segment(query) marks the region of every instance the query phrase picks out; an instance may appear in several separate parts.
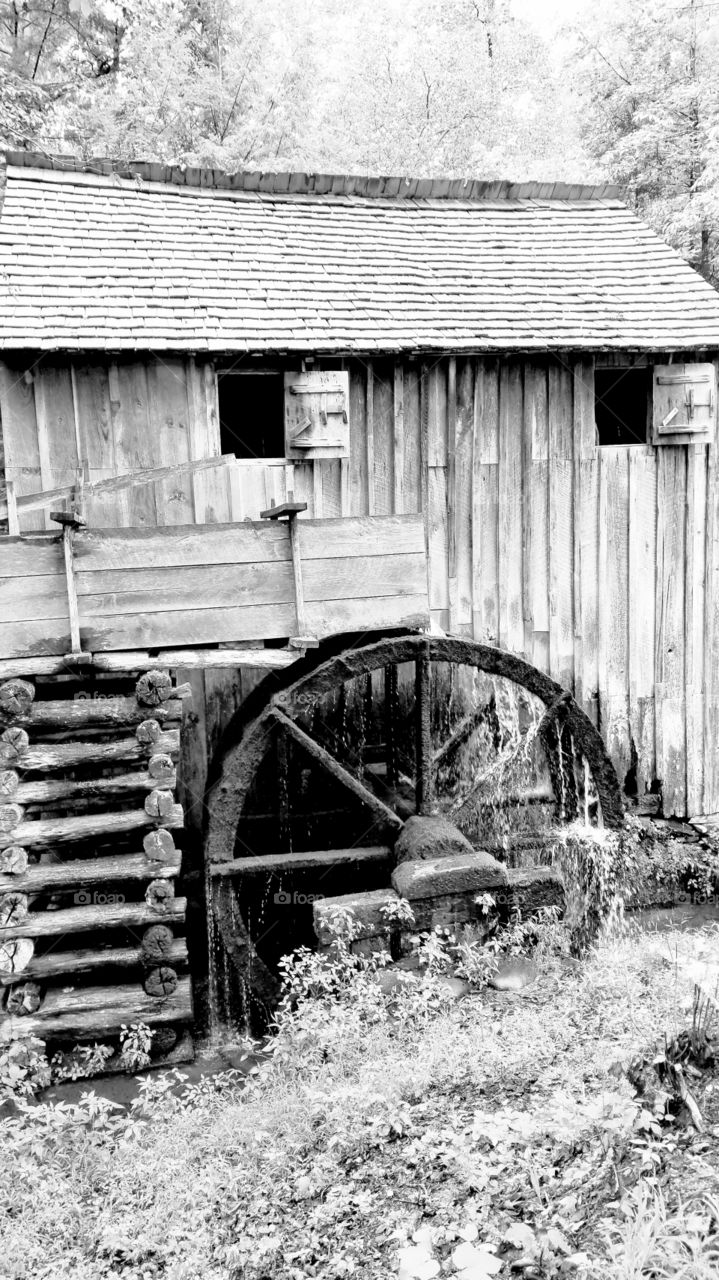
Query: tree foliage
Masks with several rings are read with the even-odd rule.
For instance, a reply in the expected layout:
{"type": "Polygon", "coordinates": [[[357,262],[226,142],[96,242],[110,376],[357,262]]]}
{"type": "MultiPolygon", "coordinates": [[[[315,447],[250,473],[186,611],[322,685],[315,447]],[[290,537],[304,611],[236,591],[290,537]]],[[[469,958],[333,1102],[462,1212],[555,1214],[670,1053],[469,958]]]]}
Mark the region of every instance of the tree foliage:
{"type": "Polygon", "coordinates": [[[574,78],[587,148],[613,179],[626,187],[647,219],[711,279],[717,275],[717,238],[713,229],[719,209],[719,166],[715,157],[719,128],[719,78],[716,71],[719,48],[719,12],[714,4],[698,0],[617,0],[586,12],[575,32],[575,46],[569,62],[574,78]]]}
{"type": "Polygon", "coordinates": [[[5,143],[56,151],[232,168],[251,167],[527,177],[554,177],[562,164],[579,162],[554,63],[536,33],[515,18],[507,0],[416,0],[409,6],[394,0],[245,0],[16,0],[0,4],[0,105],[5,143]]]}
{"type": "Polygon", "coordinates": [[[713,230],[719,215],[719,7],[710,0],[608,0],[602,7],[588,2],[562,43],[521,18],[511,0],[257,0],[0,0],[0,145],[73,154],[236,169],[253,168],[574,181],[615,180],[627,189],[641,213],[712,280],[719,275],[719,239],[713,230]]]}

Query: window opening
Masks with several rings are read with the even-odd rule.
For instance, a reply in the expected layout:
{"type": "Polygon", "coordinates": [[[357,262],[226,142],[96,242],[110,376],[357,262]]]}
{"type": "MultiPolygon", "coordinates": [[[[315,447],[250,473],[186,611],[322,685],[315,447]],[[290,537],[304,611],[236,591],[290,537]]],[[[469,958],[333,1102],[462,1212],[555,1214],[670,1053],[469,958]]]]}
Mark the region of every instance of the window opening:
{"type": "Polygon", "coordinates": [[[244,459],[261,458],[283,458],[285,454],[284,431],[284,383],[282,373],[274,372],[218,373],[218,390],[221,452],[244,459]]]}
{"type": "Polygon", "coordinates": [[[595,369],[595,419],[599,446],[646,444],[647,440],[651,382],[651,370],[646,368],[595,369]]]}

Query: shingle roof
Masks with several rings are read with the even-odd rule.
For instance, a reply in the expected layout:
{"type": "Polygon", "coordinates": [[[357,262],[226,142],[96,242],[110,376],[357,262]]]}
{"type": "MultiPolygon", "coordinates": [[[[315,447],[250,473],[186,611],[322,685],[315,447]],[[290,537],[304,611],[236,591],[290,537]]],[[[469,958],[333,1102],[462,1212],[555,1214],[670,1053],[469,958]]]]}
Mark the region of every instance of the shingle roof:
{"type": "Polygon", "coordinates": [[[132,176],[28,167],[10,162],[0,224],[0,348],[48,349],[335,352],[587,349],[670,349],[719,347],[719,295],[615,197],[614,190],[496,184],[408,183],[401,179],[308,178],[303,175],[216,175],[167,181],[176,171],[148,165],[132,176]]]}

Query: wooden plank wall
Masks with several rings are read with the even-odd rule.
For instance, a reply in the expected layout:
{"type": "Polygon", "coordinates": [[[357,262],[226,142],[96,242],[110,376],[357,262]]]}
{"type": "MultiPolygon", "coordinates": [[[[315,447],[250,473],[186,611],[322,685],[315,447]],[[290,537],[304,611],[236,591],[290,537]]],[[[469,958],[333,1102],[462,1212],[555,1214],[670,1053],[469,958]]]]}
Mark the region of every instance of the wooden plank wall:
{"type": "MultiPolygon", "coordinates": [[[[572,690],[605,735],[622,780],[635,771],[640,792],[661,779],[666,813],[719,812],[719,494],[716,479],[716,446],[595,447],[592,360],[452,357],[428,361],[350,360],[350,459],[285,466],[259,461],[103,499],[88,513],[94,526],[256,519],[260,510],[291,488],[313,517],[424,512],[433,616],[443,628],[516,650],[572,690]]],[[[84,365],[42,362],[26,377],[22,366],[0,366],[0,400],[8,474],[20,494],[72,480],[78,457],[87,457],[93,478],[220,452],[215,379],[211,363],[166,359],[84,365]]],[[[214,738],[256,678],[193,674],[196,706],[213,707],[214,738]]],[[[43,523],[33,515],[24,517],[24,528],[43,523]]]]}
{"type": "Polygon", "coordinates": [[[661,782],[665,813],[680,816],[719,811],[719,495],[716,482],[716,445],[596,447],[594,423],[594,365],[592,359],[471,358],[391,365],[384,361],[350,363],[352,443],[347,490],[343,496],[338,468],[325,464],[321,480],[300,478],[298,485],[315,516],[343,511],[426,512],[432,613],[443,629],[514,649],[572,691],[605,736],[620,776],[641,793],[661,782]]]}

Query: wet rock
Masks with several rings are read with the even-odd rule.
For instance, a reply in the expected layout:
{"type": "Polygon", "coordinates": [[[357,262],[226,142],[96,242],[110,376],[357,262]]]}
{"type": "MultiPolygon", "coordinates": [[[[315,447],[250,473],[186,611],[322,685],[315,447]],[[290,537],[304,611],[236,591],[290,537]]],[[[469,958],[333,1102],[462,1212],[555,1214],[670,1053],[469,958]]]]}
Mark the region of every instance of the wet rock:
{"type": "Polygon", "coordinates": [[[505,867],[489,854],[483,851],[475,851],[469,847],[458,854],[448,854],[440,858],[409,861],[404,861],[396,867],[392,875],[392,884],[398,894],[410,901],[432,899],[446,895],[462,895],[473,894],[507,885],[507,872],[505,867]]]}
{"type": "Polygon", "coordinates": [[[527,958],[521,957],[510,957],[501,961],[496,971],[489,979],[489,985],[500,991],[519,991],[532,984],[538,976],[538,969],[536,963],[527,958]]]}
{"type": "Polygon", "coordinates": [[[459,829],[445,817],[438,815],[413,815],[406,822],[395,844],[396,865],[409,861],[436,860],[471,853],[473,847],[459,829]]]}

